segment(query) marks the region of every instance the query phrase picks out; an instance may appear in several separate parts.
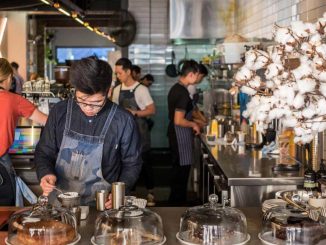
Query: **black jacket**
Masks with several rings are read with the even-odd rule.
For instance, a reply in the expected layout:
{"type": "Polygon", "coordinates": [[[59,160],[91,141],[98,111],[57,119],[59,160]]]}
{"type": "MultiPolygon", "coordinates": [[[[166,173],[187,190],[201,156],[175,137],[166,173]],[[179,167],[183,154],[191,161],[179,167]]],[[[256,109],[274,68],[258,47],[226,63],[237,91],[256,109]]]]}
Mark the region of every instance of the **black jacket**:
{"type": "MultiPolygon", "coordinates": [[[[141,143],[138,128],[132,115],[120,107],[118,107],[106,135],[103,148],[102,167],[103,177],[110,183],[117,181],[121,181],[126,183],[126,192],[130,190],[138,179],[141,169],[142,162],[141,157],[141,143]]],[[[36,148],[35,155],[35,159],[37,174],[39,179],[48,174],[55,174],[55,165],[57,157],[61,145],[65,125],[68,101],[58,102],[51,111],[48,120],[42,133],[41,138],[36,148]]],[[[73,102],[71,129],[79,133],[89,135],[99,135],[103,127],[109,111],[113,103],[109,101],[95,117],[87,117],[81,110],[77,104],[73,102]]]]}

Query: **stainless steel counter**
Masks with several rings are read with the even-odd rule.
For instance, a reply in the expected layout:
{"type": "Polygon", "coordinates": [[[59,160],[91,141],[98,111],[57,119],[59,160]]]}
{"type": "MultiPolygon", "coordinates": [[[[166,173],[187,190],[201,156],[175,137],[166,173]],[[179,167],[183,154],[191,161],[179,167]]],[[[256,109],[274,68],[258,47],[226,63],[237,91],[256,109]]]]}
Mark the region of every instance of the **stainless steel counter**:
{"type": "MultiPolygon", "coordinates": [[[[176,238],[176,234],[179,230],[179,226],[180,218],[182,214],[186,209],[186,207],[158,207],[150,209],[157,213],[161,216],[163,223],[164,233],[167,239],[166,245],[180,245],[176,238]]],[[[256,207],[251,207],[249,208],[239,208],[246,215],[248,228],[248,233],[250,234],[251,238],[247,244],[254,245],[262,244],[256,235],[260,232],[261,226],[261,209],[256,207]]],[[[79,232],[82,236],[81,241],[77,244],[86,245],[91,244],[90,240],[94,232],[95,220],[99,213],[95,209],[91,209],[88,218],[85,220],[81,221],[81,224],[79,228],[79,232]]]]}
{"type": "MultiPolygon", "coordinates": [[[[273,158],[263,157],[261,150],[251,148],[249,149],[242,145],[210,145],[206,140],[206,136],[201,136],[204,166],[202,176],[203,182],[203,186],[210,182],[215,185],[213,191],[227,187],[229,192],[229,196],[231,200],[231,206],[237,207],[260,206],[263,201],[267,199],[274,198],[276,191],[296,189],[299,186],[303,185],[303,167],[299,171],[285,172],[273,172],[272,167],[277,164],[278,158],[273,158]]],[[[204,201],[212,192],[212,188],[203,189],[202,194],[204,201]]]]}
{"type": "Polygon", "coordinates": [[[303,170],[290,172],[273,172],[272,167],[277,164],[278,158],[272,158],[262,157],[262,154],[260,150],[248,149],[243,145],[238,146],[214,145],[213,146],[207,143],[206,138],[202,136],[202,142],[211,158],[216,162],[223,173],[227,178],[229,185],[303,185],[303,170]]]}

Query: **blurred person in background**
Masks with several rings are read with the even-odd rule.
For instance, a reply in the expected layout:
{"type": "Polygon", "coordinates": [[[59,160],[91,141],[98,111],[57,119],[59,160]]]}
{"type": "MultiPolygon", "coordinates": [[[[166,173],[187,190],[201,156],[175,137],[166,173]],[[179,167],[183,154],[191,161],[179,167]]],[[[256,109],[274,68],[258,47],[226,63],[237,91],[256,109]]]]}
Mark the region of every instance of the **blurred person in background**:
{"type": "Polygon", "coordinates": [[[149,128],[146,119],[155,114],[155,105],[153,100],[147,87],[139,83],[132,75],[132,64],[130,60],[126,58],[120,58],[115,65],[115,70],[117,77],[121,82],[122,84],[116,87],[113,91],[112,101],[118,104],[130,112],[134,117],[141,135],[143,167],[143,173],[145,173],[145,183],[148,191],[147,198],[147,206],[154,206],[155,204],[154,194],[153,190],[154,186],[151,162],[150,161],[150,157],[151,141],[149,128]]]}
{"type": "Polygon", "coordinates": [[[132,65],[131,73],[134,80],[140,82],[141,76],[141,69],[140,67],[136,65],[132,65]]]}
{"type": "Polygon", "coordinates": [[[154,78],[151,74],[147,74],[141,78],[140,81],[142,84],[149,88],[154,82],[154,78]]]}
{"type": "Polygon", "coordinates": [[[14,74],[12,67],[6,59],[0,57],[0,102],[1,106],[0,123],[0,206],[10,206],[14,205],[19,206],[23,206],[23,196],[32,204],[36,203],[37,200],[35,195],[30,190],[27,186],[16,173],[13,167],[9,156],[8,151],[14,141],[15,131],[19,117],[25,117],[42,125],[46,124],[47,116],[38,110],[31,102],[19,95],[9,92],[14,74]]]}
{"type": "Polygon", "coordinates": [[[189,95],[187,88],[189,85],[194,84],[198,81],[199,70],[199,66],[197,62],[193,60],[185,60],[181,63],[180,76],[178,82],[172,86],[168,94],[168,114],[169,118],[168,133],[169,142],[172,158],[173,169],[171,175],[171,191],[169,199],[169,204],[177,206],[186,205],[187,197],[187,186],[190,170],[193,163],[193,155],[194,135],[200,135],[200,126],[192,120],[193,103],[189,95]]]}
{"type": "Polygon", "coordinates": [[[23,83],[25,82],[23,78],[19,73],[18,71],[19,67],[19,64],[15,62],[11,62],[11,66],[13,70],[13,78],[15,81],[15,93],[20,94],[22,93],[23,83]]]}

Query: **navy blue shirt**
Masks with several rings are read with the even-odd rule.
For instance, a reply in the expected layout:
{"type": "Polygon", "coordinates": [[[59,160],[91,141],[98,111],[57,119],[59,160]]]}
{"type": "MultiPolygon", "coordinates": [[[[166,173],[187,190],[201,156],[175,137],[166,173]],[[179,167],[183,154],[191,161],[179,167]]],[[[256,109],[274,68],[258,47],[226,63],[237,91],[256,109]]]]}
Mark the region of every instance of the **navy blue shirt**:
{"type": "MultiPolygon", "coordinates": [[[[136,123],[132,115],[120,107],[118,107],[111,124],[107,132],[104,142],[102,160],[102,171],[104,179],[110,183],[117,181],[121,181],[126,183],[127,193],[131,189],[138,179],[141,169],[142,162],[141,157],[141,146],[140,137],[136,123]]],[[[55,165],[63,137],[66,119],[68,100],[57,103],[51,111],[44,129],[42,133],[41,138],[35,150],[35,161],[37,173],[39,180],[44,176],[48,174],[55,174],[55,165]]],[[[83,134],[96,136],[100,135],[102,129],[104,125],[113,102],[108,101],[98,114],[92,117],[86,116],[75,102],[73,102],[71,129],[76,132],[83,134]]]]}

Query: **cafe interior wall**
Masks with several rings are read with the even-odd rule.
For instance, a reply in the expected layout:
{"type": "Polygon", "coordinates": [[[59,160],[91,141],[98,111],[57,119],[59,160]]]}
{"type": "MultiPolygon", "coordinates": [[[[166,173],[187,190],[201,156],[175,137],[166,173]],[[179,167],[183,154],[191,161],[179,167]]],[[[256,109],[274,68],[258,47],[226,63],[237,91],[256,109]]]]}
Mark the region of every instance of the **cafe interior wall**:
{"type": "Polygon", "coordinates": [[[25,80],[26,79],[27,71],[27,12],[17,12],[15,11],[11,12],[1,11],[0,16],[2,18],[7,18],[6,25],[4,31],[3,40],[1,44],[1,51],[2,57],[7,58],[10,62],[14,61],[18,63],[20,67],[19,71],[25,80]]]}

